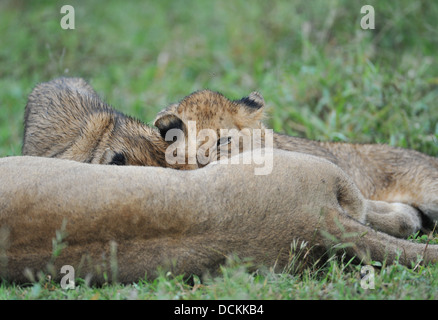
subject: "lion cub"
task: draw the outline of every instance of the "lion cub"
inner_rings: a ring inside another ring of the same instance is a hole
[[[165,151],[169,145],[155,128],[149,127],[140,121],[125,115],[113,109],[102,101],[90,85],[80,78],[59,78],[48,82],[37,85],[28,98],[24,119],[24,134],[22,154],[28,155],[68,159],[88,163],[123,165],[138,165],[172,167],[180,169],[190,169],[191,165],[179,164],[173,166],[168,164],[165,159]]]
[[[315,141],[274,133],[273,140],[273,147],[286,150],[304,153],[328,159],[343,169],[352,179],[366,198],[373,200],[408,204],[418,209],[428,217],[424,220],[429,223],[429,219],[438,222],[438,159],[416,151],[375,144],[357,144],[326,142]],[[223,142],[227,143],[231,137],[220,136],[221,129],[248,129],[252,131],[265,128],[262,122],[264,115],[265,102],[261,94],[254,92],[247,97],[237,100],[230,100],[219,93],[208,90],[195,92],[160,112],[155,120],[154,124],[163,135],[177,124],[186,132],[189,121],[196,121],[196,130],[210,129],[219,133],[218,146]],[[209,161],[217,160],[217,155],[213,154]]]

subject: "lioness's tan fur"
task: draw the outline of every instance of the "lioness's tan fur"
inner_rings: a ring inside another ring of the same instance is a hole
[[[273,147],[285,150],[305,153],[324,158],[336,164],[350,176],[365,198],[394,203],[392,206],[398,207],[403,215],[411,215],[415,225],[407,228],[405,234],[391,228],[391,221],[386,221],[387,215],[371,217],[366,221],[378,229],[399,236],[407,236],[410,231],[419,229],[422,219],[424,227],[430,220],[438,222],[438,159],[413,150],[391,147],[387,145],[321,142],[274,133],[273,140]],[[196,121],[196,130],[211,129],[218,133],[218,139],[225,138],[220,135],[220,129],[251,130],[265,128],[263,122],[265,102],[260,93],[254,92],[247,97],[237,100],[230,100],[221,94],[208,90],[202,90],[187,96],[178,103],[173,104],[159,113],[154,122],[161,132],[165,132],[172,128],[173,124],[183,122],[183,130],[187,126],[189,121]],[[211,153],[212,161],[216,161],[216,153]],[[401,203],[420,209],[421,213],[407,206]]]
[[[314,262],[337,243],[351,243],[343,249],[350,256],[392,263],[400,255],[400,262],[409,265],[421,256],[426,263],[436,261],[438,257],[438,246],[418,244],[396,238],[369,228],[361,223],[370,207],[348,176],[336,166],[324,159],[302,154],[274,150],[272,174],[254,176],[254,164],[223,165],[215,163],[198,170],[182,171],[167,168],[122,166],[105,166],[58,159],[31,157],[12,157],[0,159],[0,199],[0,272],[2,277],[19,283],[28,281],[25,275],[47,269],[49,264],[55,282],[61,278],[60,270],[63,265],[74,266],[77,278],[92,275],[92,282],[101,283],[107,279],[127,283],[156,276],[157,267],[170,268],[174,274],[200,275],[208,271],[214,272],[227,256],[235,254],[242,258],[252,258],[256,265],[276,266],[281,271],[289,261],[292,241],[303,241],[307,243],[308,253],[302,262]],[[53,241],[64,222],[66,226],[62,242],[67,245],[54,260]]]

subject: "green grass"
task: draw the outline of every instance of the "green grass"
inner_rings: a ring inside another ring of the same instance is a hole
[[[313,139],[381,143],[415,149],[433,156],[438,156],[438,36],[436,25],[438,3],[431,1],[367,1],[375,8],[376,30],[361,30],[360,25],[362,2],[345,0],[331,1],[236,1],[70,1],[75,9],[76,30],[63,30],[60,26],[62,1],[34,1],[17,0],[0,2],[0,145],[0,156],[19,155],[21,151],[23,113],[27,96],[36,84],[60,76],[80,76],[86,78],[107,101],[118,109],[150,123],[160,109],[198,89],[207,88],[221,92],[231,98],[240,98],[255,90],[262,93],[269,107],[268,125],[277,131]],[[386,266],[376,271],[376,290],[363,290],[360,286],[359,271],[361,266],[335,259],[320,269],[303,270],[300,274],[274,273],[268,270],[253,275],[241,264],[224,267],[222,277],[205,280],[193,286],[172,275],[164,275],[150,283],[143,281],[128,286],[108,285],[98,289],[87,287],[85,283],[70,291],[61,290],[58,284],[40,282],[24,287],[2,284],[0,288],[0,299],[126,299],[130,298],[204,299],[233,298],[270,299],[436,299],[438,266],[418,267],[414,270],[395,265]]]
[[[77,279],[75,289],[66,290],[61,288],[59,284],[46,279],[24,286],[5,284],[0,284],[0,299],[82,299],[93,300],[104,299],[125,300],[138,299],[157,300],[161,299],[176,300],[224,299],[243,300],[277,300],[292,299],[296,300],[347,299],[438,299],[438,268],[433,266],[412,265],[411,269],[397,264],[387,265],[378,263],[372,268],[374,273],[374,287],[365,288],[361,281],[361,265],[354,264],[341,257],[334,257],[321,267],[313,267],[304,269],[298,274],[287,272],[278,273],[268,269],[249,272],[247,268],[248,264],[240,261],[231,261],[225,266],[221,267],[221,275],[216,277],[206,277],[201,280],[196,277],[188,282],[181,276],[163,273],[153,281],[140,280],[135,283],[126,285],[114,284],[106,284],[98,288],[88,286],[83,279]]]

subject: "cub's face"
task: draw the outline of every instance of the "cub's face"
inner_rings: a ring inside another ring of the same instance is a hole
[[[264,113],[264,99],[259,93],[255,92],[239,100],[230,100],[221,94],[208,90],[203,90],[192,93],[176,104],[171,105],[158,114],[154,124],[159,130],[162,137],[168,141],[175,141],[169,151],[170,158],[178,155],[180,160],[193,163],[200,167],[224,157],[228,157],[242,151],[247,147],[251,148],[251,139],[253,135],[253,129],[263,129],[262,120]]]

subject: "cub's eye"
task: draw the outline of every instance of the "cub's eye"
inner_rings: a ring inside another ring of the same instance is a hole
[[[230,143],[231,141],[231,137],[223,137],[217,140],[217,146],[224,145],[226,145]]]

